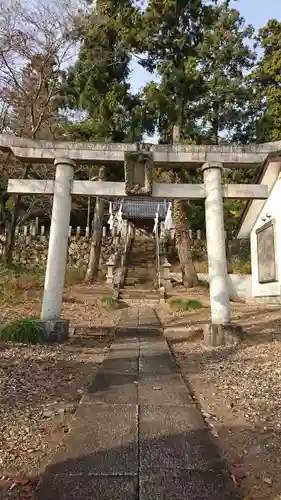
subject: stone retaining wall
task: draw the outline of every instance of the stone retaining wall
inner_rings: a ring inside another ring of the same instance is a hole
[[[226,248],[227,260],[232,263],[237,262],[250,261],[250,240],[227,240],[226,243]],[[191,241],[191,246],[193,258],[194,260],[203,261],[207,261],[207,244],[205,239],[201,239],[193,238]],[[175,260],[175,257],[177,254],[175,246],[175,240],[169,240],[166,244],[166,248],[168,259],[171,261]],[[214,244],[215,242],[215,235],[214,237]]]
[[[47,259],[49,238],[46,236],[41,236],[39,235],[33,236],[17,235],[13,255],[13,263],[16,265],[26,266],[28,268],[45,267]],[[79,268],[87,266],[90,252],[90,238],[83,236],[72,236],[69,237],[68,256],[68,265],[75,268]],[[104,237],[103,240],[101,255],[101,265],[103,266],[111,255],[120,249],[120,239],[116,237]],[[1,247],[0,245],[0,256],[1,254]]]

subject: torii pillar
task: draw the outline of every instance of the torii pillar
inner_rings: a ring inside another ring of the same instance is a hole
[[[61,313],[66,267],[67,263],[68,241],[68,237],[71,209],[71,194],[75,163],[70,158],[57,158],[54,163],[56,167],[52,213],[47,263],[45,278],[43,302],[41,314],[41,318],[46,340],[64,340],[68,337],[69,329],[69,321],[61,319]]]
[[[208,346],[217,347],[215,346],[234,344],[241,339],[241,328],[230,323],[230,303],[228,287],[227,258],[226,260],[225,238],[223,206],[223,196],[221,180],[221,175],[223,168],[222,163],[205,163],[202,168],[204,177],[205,193],[205,216],[209,279],[210,295],[211,317],[211,323],[204,326],[204,343]]]

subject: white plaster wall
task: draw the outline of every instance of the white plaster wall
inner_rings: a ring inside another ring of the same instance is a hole
[[[244,275],[228,274],[228,291],[230,298],[239,298],[252,297],[252,275]],[[200,281],[209,282],[209,274],[200,274],[199,272],[198,277]]]
[[[252,200],[250,207],[237,236],[238,239],[245,239],[250,238],[250,236],[253,226],[256,222],[257,216],[263,208],[267,200]],[[280,160],[268,161],[268,163],[262,178],[261,177],[260,184],[268,187],[268,192],[270,193],[274,186],[280,171]]]
[[[228,291],[231,298],[241,298],[252,297],[252,275],[244,275],[228,274]],[[209,274],[199,273],[198,276],[199,280],[205,282],[209,283]],[[171,277],[177,281],[181,282],[181,273],[171,273]]]
[[[261,297],[276,296],[280,295],[281,257],[281,180],[279,176],[255,223],[251,233],[251,253],[252,275],[252,289],[254,297]],[[256,230],[265,224],[265,222],[272,220],[270,219],[275,219],[275,241],[276,261],[277,275],[278,281],[273,283],[261,284],[259,283],[258,274],[257,242]],[[270,218],[266,216],[270,214]],[[266,218],[266,221],[261,220]]]

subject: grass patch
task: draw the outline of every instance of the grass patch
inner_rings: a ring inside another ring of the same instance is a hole
[[[106,309],[117,309],[121,308],[121,302],[117,299],[112,296],[103,296],[100,298],[100,302],[102,306]]]
[[[36,295],[40,298],[44,288],[45,270],[41,268],[33,269],[28,269],[21,267],[14,267],[8,268],[5,266],[0,264],[0,306],[4,307],[6,306],[17,305],[27,298],[32,298]],[[65,285],[69,286],[80,283],[84,279],[85,273],[85,269],[81,268],[77,269],[68,267],[66,271],[66,276]]]
[[[8,268],[0,265],[0,304],[1,306],[18,304],[23,300],[30,291],[39,291],[43,289],[44,281],[44,270],[40,269],[32,270],[27,270],[23,268],[16,267]]]
[[[65,286],[69,286],[77,284],[83,282],[85,277],[87,268],[85,266],[77,268],[67,267],[66,274],[65,282]]]
[[[202,303],[200,301],[194,300],[189,300],[178,298],[174,298],[176,299],[171,299],[169,302],[170,307],[174,310],[179,311],[185,311],[199,309],[203,307]]]
[[[15,320],[3,326],[0,330],[0,341],[20,343],[29,344],[36,344],[40,342],[41,333],[41,329],[38,320],[31,318],[22,318],[24,319]]]
[[[228,273],[230,273],[240,275],[250,275],[251,273],[251,262],[249,261],[234,261],[228,265]]]

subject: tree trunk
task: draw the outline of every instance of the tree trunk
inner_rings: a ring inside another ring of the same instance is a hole
[[[213,106],[214,112],[213,129],[213,133],[215,145],[218,145],[219,143],[219,105],[216,100]]]
[[[104,214],[104,200],[96,197],[96,202],[95,206],[94,217],[92,224],[92,231],[89,260],[85,278],[86,282],[94,281],[98,279],[99,267],[99,263],[101,250],[102,240],[102,233]],[[104,180],[104,166],[99,171],[99,180]]]
[[[182,276],[182,280],[185,287],[190,288],[195,287],[198,283],[198,279],[193,262],[192,257],[191,242],[188,231],[190,227],[187,206],[188,202],[185,200],[175,200],[173,207],[173,216],[175,227],[175,234],[176,246],[179,259]]]
[[[90,227],[91,211],[91,197],[88,197],[87,204],[87,227]]]
[[[182,276],[182,280],[185,287],[192,288],[198,284],[198,279],[192,259],[191,242],[188,231],[190,228],[190,218],[189,214],[190,208],[187,200],[174,200],[173,205],[173,219],[175,227],[175,233],[176,245]],[[185,182],[184,181],[181,170],[175,172],[175,174],[171,173],[172,178],[169,181],[179,183]],[[179,126],[174,126],[173,133],[173,142],[176,142],[180,136]]]
[[[14,245],[15,241],[15,231],[19,214],[20,205],[21,199],[21,195],[14,195],[14,205],[10,220],[4,248],[3,259],[4,263],[8,266],[12,266],[12,261]],[[29,163],[25,168],[22,178],[27,180],[31,166]]]
[[[6,266],[8,266],[8,267],[12,265],[13,257],[13,252],[15,240],[15,231],[17,222],[18,212],[20,204],[19,197],[16,197],[13,211],[11,215],[11,218],[9,222],[8,231],[6,234],[6,238],[4,248],[3,256],[3,260]]]

